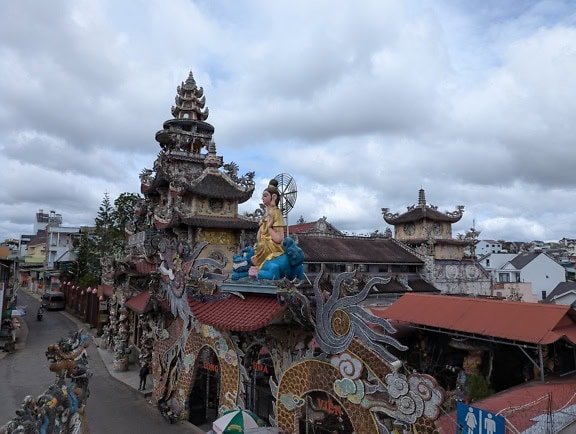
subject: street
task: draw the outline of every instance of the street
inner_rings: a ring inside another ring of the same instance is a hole
[[[0,427],[14,417],[15,411],[19,408],[26,395],[38,396],[55,380],[55,374],[49,371],[45,353],[47,347],[78,329],[78,324],[61,311],[46,311],[42,321],[36,321],[36,312],[40,302],[21,291],[18,296],[18,305],[27,306],[27,315],[24,319],[28,327],[26,346],[0,359],[0,420]],[[129,432],[136,432],[143,434],[164,432],[181,433],[189,433],[194,432],[192,425],[187,422],[180,422],[171,426],[164,420],[156,407],[148,403],[144,397],[128,386],[111,377],[94,344],[88,348],[90,368],[93,375],[90,381],[90,396],[87,402],[87,413],[90,434],[123,434]]]

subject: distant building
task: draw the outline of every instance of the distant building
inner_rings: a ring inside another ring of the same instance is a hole
[[[473,239],[453,239],[452,234],[452,225],[460,220],[463,214],[464,206],[458,206],[454,212],[439,212],[437,206],[427,205],[424,190],[420,189],[419,193],[418,204],[409,206],[407,212],[401,214],[397,213],[391,213],[388,208],[381,208],[385,222],[394,226],[394,238],[412,249],[421,256],[426,263],[426,273],[423,277],[434,286],[445,293],[479,295],[490,295],[490,280],[489,276],[473,257],[466,257],[465,249],[477,241]]]
[[[492,240],[480,240],[476,245],[476,256],[480,257],[490,253],[507,253],[503,251],[502,243],[498,241]]]
[[[313,222],[301,222],[290,226],[288,231],[290,235],[309,234],[320,234],[327,235],[344,236],[344,233],[343,233],[327,221],[327,217],[323,217]]]
[[[76,253],[74,247],[74,239],[80,236],[81,229],[77,227],[62,227],[62,215],[52,211],[45,214],[41,208],[35,216],[34,227],[35,234],[31,235],[21,235],[20,240],[18,264],[19,262],[19,282],[33,291],[43,291],[59,287],[59,274],[63,265],[76,260]]]
[[[36,214],[36,218],[34,224],[34,235],[40,230],[45,230],[49,226],[53,226],[57,227],[61,226],[62,222],[62,215],[58,214],[54,211],[50,211],[50,213],[44,213],[41,208]]]
[[[483,257],[479,260],[480,264],[491,274],[494,284],[507,284],[500,289],[518,285],[509,285],[519,283],[532,283],[532,293],[537,300],[543,300],[557,285],[557,284],[566,280],[566,275],[564,267],[544,253],[540,252],[524,252],[517,254],[490,254]]]
[[[543,301],[545,303],[559,304],[571,306],[576,308],[576,282],[570,281],[565,282],[560,282],[550,293]]]

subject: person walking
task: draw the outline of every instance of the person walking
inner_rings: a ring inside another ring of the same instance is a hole
[[[145,390],[147,377],[149,373],[149,368],[147,363],[140,368],[140,371],[139,373],[140,381],[138,390]]]

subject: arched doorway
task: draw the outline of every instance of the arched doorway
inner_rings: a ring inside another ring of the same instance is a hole
[[[189,401],[189,421],[195,425],[200,425],[213,422],[217,417],[219,401],[220,385],[220,366],[218,358],[216,354],[212,348],[205,346],[200,351],[195,366],[194,384],[191,390]]]
[[[323,391],[312,391],[306,394],[305,404],[301,410],[299,421],[299,432],[307,434],[326,434],[353,433],[354,429],[350,420],[343,406],[331,395]]]
[[[247,352],[243,362],[248,374],[248,380],[244,382],[244,388],[245,394],[244,399],[246,408],[250,410],[266,421],[268,422],[269,416],[273,414],[273,402],[274,398],[270,389],[269,381],[271,377],[275,379],[274,367],[271,356],[267,348],[259,345],[253,345]]]

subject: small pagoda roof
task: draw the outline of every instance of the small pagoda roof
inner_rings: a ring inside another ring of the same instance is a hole
[[[220,199],[237,200],[239,203],[243,203],[250,199],[254,190],[254,185],[246,186],[239,185],[222,172],[207,170],[190,184],[186,186],[186,190],[196,195],[206,197]]]
[[[462,217],[464,208],[463,206],[457,206],[456,211],[452,212],[442,212],[438,211],[436,206],[426,204],[425,192],[420,188],[418,204],[408,207],[408,211],[401,214],[397,213],[393,214],[389,212],[388,208],[383,208],[382,211],[384,220],[389,224],[395,225],[410,222],[415,222],[426,219],[431,221],[455,223],[459,221]]]

